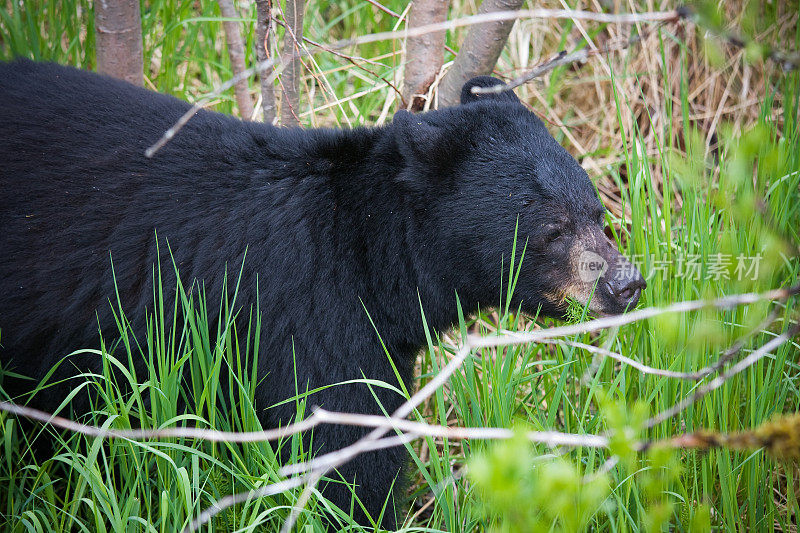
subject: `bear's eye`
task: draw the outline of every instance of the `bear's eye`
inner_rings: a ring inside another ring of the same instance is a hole
[[[553,242],[559,239],[563,234],[562,227],[557,225],[547,225],[544,229],[544,238],[546,242]]]

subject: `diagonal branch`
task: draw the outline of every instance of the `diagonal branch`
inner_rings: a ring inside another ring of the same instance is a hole
[[[495,66],[514,24],[515,20],[504,20],[472,26],[469,30],[453,64],[444,76],[439,86],[438,99],[439,107],[446,107],[458,105],[462,87],[469,79],[476,76],[489,74]],[[487,14],[495,12],[514,11],[521,8],[524,0],[483,0],[477,14]]]

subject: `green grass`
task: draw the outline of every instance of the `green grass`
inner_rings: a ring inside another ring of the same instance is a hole
[[[642,432],[641,420],[690,395],[696,383],[643,374],[565,345],[537,345],[478,351],[412,418],[439,424],[525,428],[595,434],[628,427],[632,434],[613,445],[620,462],[604,472],[609,451],[580,448],[554,459],[552,450],[518,441],[497,444],[427,438],[408,446],[416,468],[415,496],[420,505],[433,501],[408,528],[427,531],[518,530],[535,527],[569,530],[585,527],[610,532],[677,530],[757,531],[795,527],[799,514],[797,465],[777,462],[758,450],[634,454],[629,447],[633,438],[661,439],[702,427],[728,432],[752,428],[780,413],[795,412],[800,404],[800,348],[796,338],[671,420]],[[682,115],[686,120],[657,122],[655,152],[639,149],[648,143],[638,126],[625,130],[598,150],[604,156],[623,146],[603,177],[618,185],[621,202],[631,211],[630,225],[609,215],[609,222],[622,251],[643,261],[643,271],[653,273],[640,305],[647,306],[784,286],[800,278],[797,256],[800,222],[800,74],[773,74],[758,117],[737,131],[725,123],[719,129],[718,163],[707,153],[704,134],[693,129],[689,118],[692,51],[668,27],[659,31],[658,79],[682,79],[678,93],[665,84],[667,116]],[[0,529],[15,531],[176,531],[220,497],[278,481],[279,463],[270,444],[215,444],[182,439],[144,442],[106,441],[42,427],[23,431],[16,418],[0,413]],[[168,427],[184,424],[233,431],[261,430],[250,398],[256,384],[251,364],[258,354],[259,316],[253,312],[244,331],[235,329],[231,320],[210,332],[206,310],[228,306],[240,288],[231,282],[228,302],[207,302],[198,290],[180,290],[177,302],[162,301],[156,269],[153,313],[146,338],[133,338],[119,309],[119,332],[102,332],[107,340],[122,336],[121,343],[84,353],[108,362],[104,375],[86,376],[84,385],[96,392],[93,412],[82,421],[104,427]],[[231,76],[216,4],[210,1],[151,1],[142,6],[147,86],[193,101]],[[757,304],[723,311],[704,311],[650,320],[572,340],[605,347],[657,368],[691,372],[714,362],[726,347],[760,322],[773,306]],[[94,68],[91,4],[83,0],[21,0],[0,11],[0,58],[18,55]],[[379,123],[393,112],[392,91],[374,76],[324,52],[313,57],[316,80],[307,81],[304,125],[348,125]],[[307,7],[306,34],[319,43],[393,28],[396,21],[361,2],[316,2]],[[420,361],[422,385],[446,363],[455,343],[468,332],[533,328],[533,321],[501,305],[500,311],[463,309],[464,317],[453,332],[431,332]],[[300,491],[253,500],[220,514],[207,531],[278,530]],[[382,62],[366,66],[382,76],[400,76],[402,42],[382,42],[358,48],[357,55]],[[745,353],[757,348],[798,317],[796,297],[780,307],[778,322],[747,340]],[[615,90],[606,106],[620,124],[636,124],[631,94]],[[735,257],[761,255],[759,273],[755,280],[735,280]],[[624,61],[611,63],[611,78],[643,84],[647,74]],[[300,528],[319,530],[324,502],[314,497],[300,518]],[[570,70],[554,71],[547,92],[548,101],[569,87]],[[27,448],[36,435],[54,442],[52,458],[35,458]],[[699,279],[680,275],[681,257],[699,260]],[[242,11],[246,41],[252,64],[253,14]],[[721,253],[733,263],[718,280],[709,269]],[[293,462],[305,459],[300,438],[284,441]],[[132,375],[129,360],[143,355],[148,361],[147,375]],[[572,22],[554,23],[556,40],[568,43]],[[235,111],[231,90],[213,105],[219,112]],[[164,323],[169,306],[183,310],[184,323]],[[314,111],[334,101],[371,88],[364,96]],[[776,21],[768,13],[753,30],[768,28]],[[799,27],[784,47],[800,48]],[[455,2],[451,15],[468,13],[466,4]],[[507,279],[514,273],[513,262],[497,274]],[[395,12],[404,11],[400,0],[385,3]],[[305,413],[303,395],[298,393],[298,417]],[[447,36],[449,45],[457,47],[459,33]],[[778,93],[784,112],[773,113]],[[186,413],[176,411],[180,400],[187,405]],[[507,49],[501,62],[514,63]],[[545,327],[557,322],[538,320]]]

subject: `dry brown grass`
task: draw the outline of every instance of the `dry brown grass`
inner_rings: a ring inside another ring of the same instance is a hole
[[[639,149],[646,151],[655,165],[651,170],[654,180],[662,187],[664,146],[684,147],[684,128],[688,126],[701,132],[709,151],[714,149],[720,124],[728,121],[735,132],[740,132],[756,122],[767,93],[774,97],[773,118],[780,125],[782,113],[782,94],[772,86],[780,67],[772,63],[751,63],[745,60],[745,51],[731,46],[689,22],[680,21],[665,26],[658,32],[652,32],[639,44],[627,50],[596,58],[584,64],[573,64],[562,76],[546,78],[519,88],[518,93],[551,127],[551,131],[562,136],[560,140],[596,180],[605,204],[619,216],[623,214],[619,188],[610,177],[608,168],[619,167],[622,178],[626,177],[623,142],[630,143],[636,131],[642,143]],[[502,57],[496,72],[513,77],[530,66],[542,62],[563,48],[572,49],[584,37],[592,48],[627,40],[632,29],[629,25],[608,25],[590,39],[590,32],[599,26],[576,21],[570,31],[564,32],[566,25],[544,20],[526,20],[516,25],[509,40],[509,54]],[[779,22],[756,36],[759,41],[791,50],[798,21],[797,8],[778,2]],[[678,2],[640,2],[613,0],[613,12],[632,12],[669,10],[679,6]],[[742,26],[744,0],[724,2],[726,17],[732,29]],[[587,0],[572,7],[601,12],[604,8],[598,0]],[[541,2],[541,7],[568,7],[565,1]],[[614,91],[627,111],[617,117]],[[681,84],[686,83],[687,109],[682,109]],[[565,46],[560,43],[565,32],[567,37]],[[707,51],[707,46],[715,46],[716,50]]]

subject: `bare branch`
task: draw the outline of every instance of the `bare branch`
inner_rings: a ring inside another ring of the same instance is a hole
[[[215,516],[226,509],[236,505],[240,503],[281,493],[303,485],[307,482],[306,476],[296,476],[276,483],[270,484],[252,491],[236,493],[223,497],[204,510],[182,530],[182,533],[187,533],[195,531],[208,522]]]
[[[406,62],[404,71],[403,96],[407,109],[417,112],[423,109],[425,102],[425,95],[442,67],[444,60],[445,30],[408,38],[406,44]],[[408,23],[408,28],[415,28],[433,22],[442,22],[446,20],[450,0],[414,0],[410,9]]]
[[[311,429],[320,424],[320,418],[313,415],[299,422],[275,429],[252,432],[229,432],[193,427],[177,427],[157,429],[106,429],[96,426],[87,425],[41,411],[33,408],[4,401],[0,401],[0,411],[4,411],[87,436],[102,438],[116,438],[137,441],[172,438],[188,438],[213,442],[248,443],[279,440]]]
[[[275,429],[251,432],[229,432],[193,427],[179,427],[156,429],[106,429],[77,422],[36,409],[0,400],[0,410],[91,437],[140,441],[158,439],[187,438],[210,442],[249,443],[280,440],[312,429],[322,424],[329,424],[392,429],[413,435],[445,438],[457,440],[500,440],[512,438],[514,433],[511,429],[484,427],[450,427],[376,415],[369,415],[357,413],[332,412],[316,407],[311,416],[299,422]],[[526,434],[530,441],[551,446],[579,446],[602,447],[607,443],[605,438],[549,431],[531,431]],[[283,472],[292,475],[306,470],[305,465],[297,464]]]
[[[244,45],[239,29],[238,16],[231,0],[217,0],[223,20],[223,26],[226,37],[227,47],[232,69],[234,75],[244,72],[246,68]],[[245,120],[251,120],[253,116],[253,105],[249,90],[247,78],[243,78],[234,85],[235,96],[240,115]]]
[[[458,105],[462,87],[468,80],[476,76],[490,74],[496,64],[515,21],[509,20],[477,25],[470,28],[453,64],[444,76],[439,86],[438,95],[439,107],[446,107]],[[517,10],[521,8],[524,0],[483,0],[477,14]]]
[[[309,474],[306,481],[306,485],[300,496],[292,507],[290,514],[282,526],[279,533],[290,533],[300,514],[307,504],[314,489],[321,479],[322,475],[313,474]]]
[[[281,82],[283,97],[281,111],[281,121],[283,126],[299,126],[299,84],[302,73],[301,55],[303,50],[302,44],[303,28],[303,19],[305,4],[305,0],[286,0],[286,6],[284,16],[286,23],[286,32],[284,37],[283,54],[287,55],[291,49],[291,59],[286,66]]]
[[[404,432],[397,435],[363,442],[360,453],[401,445],[424,436],[439,437],[451,439],[480,439],[503,440],[514,438],[515,433],[512,429],[475,427],[471,428],[442,426],[410,421],[403,418],[347,413],[333,413],[318,408],[314,414],[319,415],[321,420],[341,422],[350,425],[390,429]],[[348,461],[349,450],[344,448],[325,455],[323,461],[313,460],[309,462],[289,465],[279,471],[284,475],[301,474],[291,479],[306,478],[307,485],[295,504],[280,532],[286,533],[290,531],[307,502],[314,487],[323,476],[332,469]],[[571,434],[552,431],[529,431],[525,435],[529,441],[553,447],[559,446],[605,448],[609,446],[609,439],[604,436],[581,434]]]
[[[378,428],[387,428],[418,436],[438,437],[459,440],[471,439],[476,440],[503,440],[512,438],[515,434],[513,430],[505,428],[479,427],[451,427],[424,423],[401,418],[351,413],[332,412],[319,408],[314,411],[314,415],[321,422]],[[550,447],[563,446],[571,446],[605,447],[608,442],[606,438],[587,435],[571,434],[553,431],[531,431],[526,433],[527,438],[532,442],[544,444]],[[286,474],[299,472],[304,469],[299,468],[295,470],[287,469]]]
[[[582,323],[517,334],[509,334],[492,337],[483,337],[469,336],[464,346],[460,348],[444,368],[392,414],[392,418],[397,419],[405,418],[420,404],[446,382],[449,378],[461,365],[472,349],[505,346],[536,342],[559,337],[591,332],[623,325],[668,313],[683,312],[709,308],[725,309],[766,300],[785,300],[794,295],[800,293],[800,283],[788,288],[769,291],[762,294],[750,293],[729,296],[713,300],[703,300],[687,301],[660,308],[656,307],[647,308],[626,314],[600,318]],[[308,463],[291,465],[282,469],[282,473],[287,474],[294,473],[302,469],[313,470],[320,463],[323,469],[330,469],[345,463],[369,447],[369,443],[383,436],[389,429],[377,428],[349,447],[318,457]]]
[[[539,330],[526,333],[512,333],[489,337],[469,336],[465,345],[460,348],[446,366],[397,410],[391,418],[349,413],[334,413],[318,408],[308,419],[280,428],[255,432],[228,432],[198,428],[130,429],[132,430],[105,429],[76,422],[35,409],[0,400],[0,410],[33,419],[47,424],[94,437],[139,440],[159,438],[192,438],[216,442],[256,442],[281,439],[310,429],[321,423],[334,423],[378,428],[384,430],[393,429],[433,436],[446,436],[450,438],[504,438],[501,430],[490,428],[450,428],[424,425],[404,419],[420,404],[448,380],[473,349],[514,345],[537,342],[561,342],[620,359],[645,373],[660,373],[668,377],[678,376],[689,379],[699,379],[712,372],[719,363],[690,374],[673,373],[652,368],[605,349],[571,341],[552,341],[553,338],[591,332],[623,325],[667,313],[684,312],[708,308],[726,309],[765,300],[782,301],[800,293],[800,284],[787,288],[774,290],[763,293],[748,293],[711,300],[685,301],[668,306],[647,308],[627,314],[601,318],[582,323]],[[718,388],[721,384],[713,385],[718,379],[725,380],[746,368],[776,347],[776,342],[788,340],[798,332],[800,325],[794,323],[791,328],[739,362],[709,385]],[[720,359],[724,363],[727,357],[741,349],[745,340],[741,339]],[[292,474],[301,465],[294,465],[285,471]],[[771,323],[774,313],[769,319],[762,324]]]
[[[496,337],[468,337],[465,343],[443,369],[392,414],[392,419],[396,420],[405,418],[420,404],[446,382],[449,378],[463,363],[472,350],[479,347],[493,347],[516,344],[520,342],[536,342],[543,339],[605,329],[672,312],[683,312],[711,307],[724,309],[764,300],[786,300],[791,296],[800,293],[800,283],[789,288],[770,291],[762,294],[751,293],[731,296],[709,301],[700,300],[675,304],[662,308],[650,308],[628,314],[596,319],[585,323],[540,330],[520,335],[507,335]],[[358,455],[371,449],[390,430],[387,428],[377,428],[351,445],[336,451],[317,457],[309,462],[285,466],[280,472],[285,475],[305,471],[307,476],[323,476],[333,469],[351,460]],[[521,341],[520,337],[525,337],[527,341]]]
[[[393,437],[381,438],[388,429],[377,427],[371,433],[349,446],[318,457],[308,462],[289,465],[281,469],[283,475],[300,474],[288,480],[302,480],[295,487],[305,482],[309,483],[288,520],[289,526],[293,525],[314,484],[329,471],[347,462],[360,453],[403,444],[422,435],[410,431]],[[800,332],[800,324],[794,324],[788,331],[770,341],[706,386],[697,390],[695,394],[661,415],[649,420],[644,426],[649,428],[659,423],[662,415],[667,419],[709,392],[721,386],[725,381],[753,364]],[[552,441],[537,441],[552,445],[591,447],[607,447],[609,441],[605,435],[572,435],[553,432],[532,432],[527,435],[529,439],[551,437]],[[488,429],[498,431],[498,435],[489,438],[508,438],[507,434],[500,436],[502,429],[486,428],[445,428],[401,420],[407,415],[397,416],[406,410],[411,411],[406,406],[413,403],[415,395],[389,419],[377,417],[391,422],[396,431],[403,424],[419,424],[425,435],[438,432],[447,433],[447,438],[459,438],[464,430],[479,432]],[[703,447],[703,442],[707,447],[710,440],[698,438],[698,434],[676,437],[656,442],[642,442],[635,445],[636,450],[643,451],[653,446],[684,447]],[[466,344],[442,371],[449,377],[471,351]],[[239,495],[238,502],[262,496],[262,492],[270,487]],[[616,461],[611,458],[604,467],[612,468]],[[227,508],[218,506],[215,514]],[[358,417],[368,415],[348,415]],[[463,438],[475,438],[470,435]]]
[[[800,447],[797,442],[800,437],[800,413],[780,415],[751,429],[732,433],[722,433],[711,430],[701,430],[688,434],[680,435],[663,441],[651,443],[651,446],[658,446],[687,449],[691,448],[704,450],[723,447],[738,450],[752,450],[760,448],[775,458],[784,462],[797,462],[800,458]]]
[[[656,375],[662,377],[687,380],[698,380],[709,373],[713,372],[714,365],[706,367],[699,371],[690,373],[673,371],[661,369],[649,366],[616,352],[611,351],[601,347],[578,342],[563,340],[555,340],[553,341],[542,341],[542,343],[563,345],[576,347],[591,353],[610,358],[632,367],[644,374]]]
[[[176,121],[174,125],[167,130],[157,142],[146,149],[144,154],[146,158],[151,158],[177,134],[194,115],[204,107],[205,103],[231,88],[236,83],[241,79],[247,78],[257,72],[262,72],[275,66],[275,61],[272,59],[268,59],[245,71],[235,76],[194,104]],[[270,83],[274,81],[279,69],[275,68],[273,73],[268,78]]]
[[[257,61],[262,63],[270,59],[272,53],[271,46],[273,34],[272,0],[256,0],[256,9],[257,13],[256,24],[256,53]],[[265,123],[273,124],[276,117],[276,106],[274,84],[274,78],[265,75],[259,74],[262,99],[262,109],[263,119]]]

